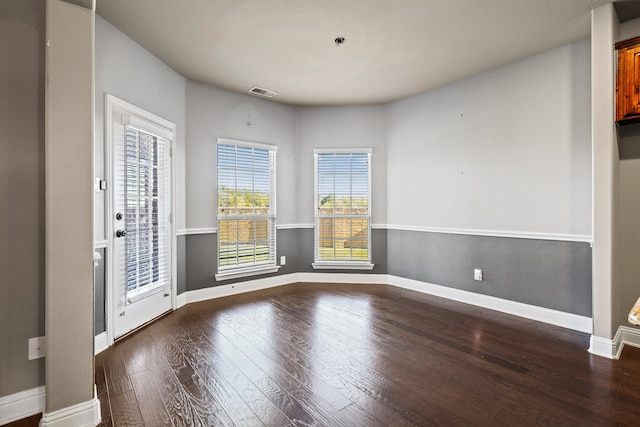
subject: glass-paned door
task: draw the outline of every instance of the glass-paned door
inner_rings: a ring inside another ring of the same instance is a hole
[[[113,152],[112,226],[113,240],[112,269],[114,337],[119,337],[155,318],[171,309],[172,253],[171,198],[171,153],[172,133],[147,118],[142,118],[116,109],[113,120]]]

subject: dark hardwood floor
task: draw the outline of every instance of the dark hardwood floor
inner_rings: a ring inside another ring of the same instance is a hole
[[[188,305],[115,344],[96,358],[96,378],[104,426],[350,426],[530,426],[640,426],[640,349],[626,348],[620,361],[613,361],[588,354],[589,335],[389,286],[300,284]]]
[[[38,427],[42,416],[41,412],[38,414],[3,425],[3,427]]]

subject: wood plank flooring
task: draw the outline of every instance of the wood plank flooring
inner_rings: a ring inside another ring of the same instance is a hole
[[[406,290],[380,285],[345,285],[300,284],[192,304],[166,316],[113,346],[96,358],[96,382],[102,409],[103,426],[364,426],[640,426],[640,349],[626,348],[621,360],[613,361],[588,354],[588,335]]]
[[[43,414],[41,413],[16,421],[3,425],[3,427],[38,427]]]

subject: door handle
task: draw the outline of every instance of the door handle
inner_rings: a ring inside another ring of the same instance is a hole
[[[127,233],[126,234],[126,230],[117,230],[116,233],[116,237],[121,238],[121,237],[125,237]]]

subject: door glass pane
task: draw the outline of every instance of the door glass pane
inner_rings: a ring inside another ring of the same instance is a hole
[[[125,204],[126,208],[125,222],[126,236],[126,288],[128,292],[139,291],[165,280],[161,266],[165,242],[162,236],[165,225],[161,222],[163,217],[161,198],[165,191],[162,185],[167,185],[162,168],[166,167],[165,148],[167,140],[127,126],[127,138],[125,162],[126,184]]]

